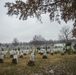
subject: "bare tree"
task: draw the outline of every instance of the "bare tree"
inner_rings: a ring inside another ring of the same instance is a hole
[[[14,38],[12,44],[15,46],[19,45],[19,40],[18,42],[17,38]]]
[[[32,38],[34,39],[29,43],[35,45],[36,46],[43,45],[44,44],[46,40],[40,35],[36,35]]]
[[[60,29],[59,39],[61,40],[65,40],[63,41],[68,42],[71,38],[72,36],[70,28],[67,26],[63,26],[61,30]]]
[[[66,22],[70,20],[76,20],[76,0],[28,0],[25,2],[24,2],[21,0],[16,0],[14,3],[10,2],[6,2],[5,5],[6,8],[7,6],[8,10],[7,14],[12,16],[13,15],[20,15],[19,19],[27,20],[28,16],[33,17],[37,17],[37,19],[41,21],[41,14],[46,14],[47,12],[51,14],[49,14],[50,20],[54,20],[59,21],[59,16],[60,16],[59,12],[61,12],[61,19],[62,19]]]
[[[42,22],[41,19],[41,14],[44,14],[49,13],[49,17],[51,21],[54,21],[55,20],[60,23],[60,21],[61,19],[65,21],[66,23],[70,20],[74,21],[75,25],[76,23],[76,0],[28,0],[25,2],[21,0],[16,0],[16,1],[12,3],[13,2],[6,2],[4,6],[7,7],[7,14],[11,16],[15,15],[19,15],[19,19],[26,20],[29,18],[27,17],[35,17],[41,22]],[[76,36],[76,32],[74,35]]]

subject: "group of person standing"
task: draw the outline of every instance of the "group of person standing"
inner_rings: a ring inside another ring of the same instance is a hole
[[[70,55],[72,52],[75,53],[76,53],[76,44],[72,45],[71,41],[70,43],[69,41],[68,44],[67,42],[63,48],[63,50],[66,50],[64,51]]]

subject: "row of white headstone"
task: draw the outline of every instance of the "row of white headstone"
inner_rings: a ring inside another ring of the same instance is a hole
[[[8,51],[0,51],[0,54],[6,55]]]
[[[17,65],[18,61],[18,55],[16,54],[13,55],[12,63],[16,63]],[[34,58],[35,50],[33,50],[30,56],[30,61],[34,61]],[[4,60],[4,55],[0,55],[1,62],[5,61]],[[46,55],[46,49],[44,53],[43,55]],[[12,53],[11,51],[10,53]]]
[[[12,50],[8,51],[0,51],[1,55],[0,53],[0,61],[3,60],[4,60],[4,55],[6,55],[9,51],[10,55],[13,55],[12,59],[13,57],[12,62],[14,63],[15,60],[15,63],[18,63],[18,58],[19,54],[21,56],[23,56],[25,52],[27,54],[31,51],[29,50],[19,50],[21,51],[16,50],[18,51]],[[34,58],[35,50],[33,50],[30,56],[30,61],[34,61]],[[43,54],[43,56],[47,56],[47,53],[45,49],[43,50],[41,50],[37,53],[42,52]],[[52,49],[51,53],[55,52],[53,51]],[[64,51],[61,52],[64,53]]]
[[[61,50],[53,49],[48,49],[50,50],[46,50],[46,52],[52,53],[60,51],[58,52],[63,53],[66,51],[62,49]],[[45,49],[40,49],[42,50],[38,50],[38,53],[44,53],[45,52]]]
[[[19,50],[21,51],[15,50],[17,51],[13,50],[11,50],[9,51],[10,55],[14,55],[15,54],[20,55],[29,54],[30,50]]]
[[[18,62],[18,54],[16,54],[14,53],[13,58],[12,59],[12,63],[17,64]],[[3,63],[4,61],[4,56],[1,51],[0,59],[0,63]],[[30,61],[34,61],[34,52],[33,50],[30,56]],[[10,54],[13,54],[13,52],[14,52],[16,52],[12,50],[11,49]],[[21,50],[20,53],[22,53],[22,52]],[[7,52],[6,51],[6,53],[7,53]],[[28,53],[29,53],[29,52],[28,51]],[[22,55],[23,55],[24,54],[22,54]]]
[[[0,49],[0,63],[3,63],[4,61],[4,59],[6,55],[8,52],[9,51],[1,51]]]

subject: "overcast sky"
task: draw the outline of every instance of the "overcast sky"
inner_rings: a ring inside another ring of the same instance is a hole
[[[67,24],[62,21],[62,22],[63,23],[59,24],[56,22],[50,22],[49,17],[49,15],[48,14],[44,15],[42,15],[42,19],[43,23],[41,23],[35,18],[30,18],[27,20],[26,21],[20,20],[15,16],[11,16],[13,17],[6,15],[7,11],[6,7],[5,9],[4,7],[4,3],[10,1],[8,2],[16,1],[14,0],[0,0],[0,42],[3,43],[11,43],[12,42],[14,38],[16,38],[21,42],[28,42],[33,39],[33,36],[36,35],[41,35],[47,40],[51,40],[49,39],[56,40],[58,39],[58,35],[60,32],[60,28],[61,30],[62,26],[67,25],[71,28],[72,28],[72,22],[68,22]]]

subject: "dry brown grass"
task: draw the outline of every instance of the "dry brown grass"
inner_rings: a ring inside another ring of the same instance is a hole
[[[18,58],[19,60],[18,64],[12,64],[12,58],[10,58],[9,54],[7,54],[5,60],[4,58],[4,63],[0,63],[0,75],[28,75],[32,74],[32,75],[36,73],[40,75],[52,75],[50,74],[49,74],[49,70],[53,69],[55,73],[55,75],[76,75],[76,70],[75,72],[76,68],[76,55],[75,54],[67,55],[69,54],[63,55],[63,56],[59,54],[51,55],[49,54],[47,55],[48,59],[42,59],[42,55],[38,54],[35,55],[35,66],[30,67],[30,66],[27,65],[28,62],[30,57],[30,53],[29,55],[26,55],[22,58]]]

